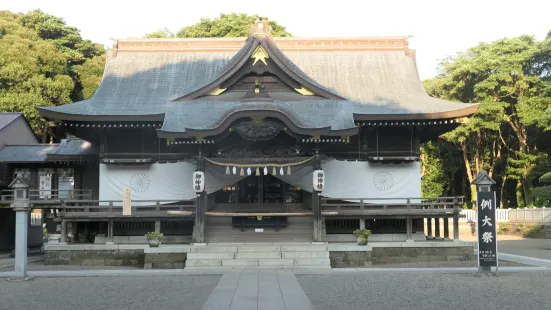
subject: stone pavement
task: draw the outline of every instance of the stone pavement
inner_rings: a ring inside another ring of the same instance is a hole
[[[224,274],[202,309],[207,310],[231,309],[232,310],[272,310],[287,309],[306,310],[312,308],[308,298],[292,272],[288,270],[244,270],[241,272],[231,272]]]

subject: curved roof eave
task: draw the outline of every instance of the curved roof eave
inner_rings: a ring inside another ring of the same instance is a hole
[[[43,117],[49,120],[68,121],[83,121],[90,122],[99,121],[104,122],[109,121],[113,122],[134,121],[160,121],[158,122],[164,121],[165,113],[152,114],[136,115],[91,115],[73,114],[53,111],[48,109],[49,108],[38,107],[39,114]]]
[[[464,108],[444,112],[424,113],[400,114],[373,114],[353,113],[354,121],[371,120],[429,120],[444,119],[457,118],[468,117],[472,115],[478,110],[479,104],[473,104],[469,106]]]
[[[246,111],[237,111],[232,113],[220,121],[214,128],[204,129],[185,128],[186,131],[178,132],[163,130],[163,128],[157,129],[159,139],[160,138],[190,138],[198,136],[216,136],[221,134],[230,128],[231,124],[241,118],[262,117],[269,117],[279,119],[290,130],[294,133],[301,135],[305,135],[312,136],[316,135],[333,136],[343,136],[356,135],[358,132],[358,127],[354,127],[336,130],[331,130],[331,126],[327,126],[316,128],[309,128],[301,127],[290,117],[284,113],[274,110],[259,110],[253,111],[250,110]]]

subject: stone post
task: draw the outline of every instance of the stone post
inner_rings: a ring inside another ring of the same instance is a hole
[[[411,216],[409,216],[406,218],[407,234],[407,241],[412,241],[413,239],[412,226],[412,221],[413,221]]]
[[[61,223],[61,231],[60,244],[67,244],[67,222],[64,218]]]
[[[455,240],[459,240],[459,215],[457,214],[455,214],[453,218],[454,237]]]
[[[13,202],[11,206],[16,215],[15,238],[15,276],[12,280],[25,280],[29,279],[27,276],[27,261],[28,239],[28,232],[30,204],[28,193],[29,186],[25,180],[19,174],[9,186],[14,191]]]
[[[107,231],[108,239],[106,243],[106,244],[113,245],[114,243],[114,233],[113,235],[114,227],[114,220],[113,218],[109,218],[108,220]]]

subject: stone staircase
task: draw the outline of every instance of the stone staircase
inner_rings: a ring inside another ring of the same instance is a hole
[[[247,268],[270,268],[274,269],[299,268],[330,268],[329,252],[326,245],[317,245],[309,243],[297,244],[242,244],[238,245],[218,244],[210,244],[206,246],[197,246],[192,248],[192,252],[187,253],[186,268],[234,268],[238,269]]]

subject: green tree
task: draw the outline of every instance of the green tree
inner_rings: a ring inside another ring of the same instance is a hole
[[[175,36],[171,31],[166,28],[163,28],[156,31],[149,33],[144,36],[144,38],[174,38]]]
[[[259,17],[259,15],[250,15],[244,14],[233,13],[229,14],[221,14],[219,18],[212,19],[206,18],[202,18],[197,24],[184,27],[176,33],[176,36],[180,38],[201,38],[224,37],[247,37],[249,33],[250,28]],[[286,31],[284,27],[274,21],[270,21],[267,17],[262,17],[268,21],[271,28],[272,37],[289,37],[292,35]]]
[[[540,42],[529,36],[522,36],[515,38],[508,38],[489,43],[483,43],[441,63],[441,75],[424,83],[429,94],[445,99],[481,103],[479,111],[465,124],[442,137],[453,143],[461,150],[467,178],[471,182],[480,170],[488,170],[494,179],[502,179],[502,189],[507,181],[517,181],[517,205],[529,205],[533,202],[531,190],[534,182],[541,173],[541,167],[546,164],[547,154],[538,147],[538,138],[543,130],[550,130],[551,96],[551,52],[551,38]],[[470,191],[474,199],[474,189]],[[502,195],[502,201],[508,199]]]
[[[94,91],[91,91],[90,85],[84,86],[81,81],[101,80],[102,72],[98,74],[97,70],[82,70],[78,71],[77,66],[83,65],[87,62],[94,62],[85,66],[96,66],[99,60],[104,59],[105,50],[102,45],[81,38],[80,31],[76,28],[71,26],[67,26],[62,18],[50,15],[40,10],[34,10],[22,15],[17,19],[21,25],[36,32],[40,38],[52,42],[56,46],[58,50],[64,54],[67,60],[67,65],[70,75],[74,82],[74,87],[71,94],[72,101],[78,101],[89,98]],[[93,73],[93,76],[81,75],[84,73]],[[100,85],[98,82],[96,88]]]
[[[0,112],[22,112],[29,121],[34,132],[38,134],[43,134],[46,128],[44,120],[37,114],[36,106],[53,106],[71,102],[70,95],[73,89],[74,83],[69,74],[66,56],[60,52],[54,43],[40,38],[36,32],[19,24],[18,20],[20,15],[0,10]]]

